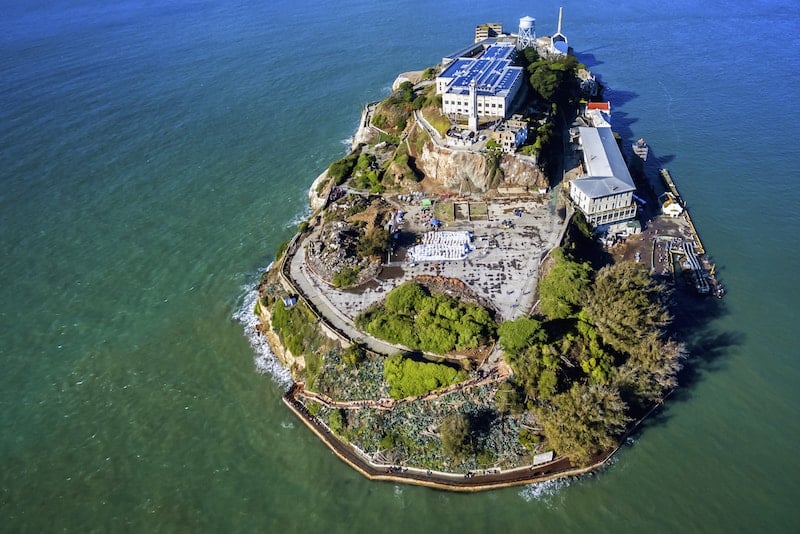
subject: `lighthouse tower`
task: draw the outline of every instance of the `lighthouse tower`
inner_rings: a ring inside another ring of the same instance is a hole
[[[568,44],[566,36],[562,33],[562,29],[563,7],[559,7],[559,15],[557,32],[551,38],[552,47],[551,52],[555,54],[562,55],[568,54]]]
[[[478,131],[477,90],[477,85],[474,78],[469,85],[469,113],[468,126],[470,130],[476,132]]]

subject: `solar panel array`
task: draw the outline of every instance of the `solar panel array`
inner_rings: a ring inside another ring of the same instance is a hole
[[[448,89],[448,93],[464,94],[468,93],[470,84],[474,79],[479,94],[497,95],[512,88],[522,72],[521,67],[513,67],[511,57],[515,51],[514,47],[509,45],[493,44],[486,49],[478,58],[460,58],[447,67],[440,77],[453,79]]]

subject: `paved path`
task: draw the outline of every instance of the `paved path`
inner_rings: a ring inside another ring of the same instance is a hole
[[[289,273],[293,282],[307,301],[308,300],[333,328],[349,339],[363,344],[373,352],[389,356],[407,348],[385,342],[363,333],[325,297],[325,290],[321,286],[322,282],[318,281],[315,275],[310,272],[305,262],[305,251],[302,243],[298,243],[297,251],[289,259]]]

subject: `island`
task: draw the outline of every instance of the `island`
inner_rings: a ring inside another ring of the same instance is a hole
[[[647,172],[649,148],[643,138],[631,144],[627,158],[613,129],[612,103],[603,100],[603,86],[569,48],[560,13],[554,35],[537,37],[532,17],[520,18],[518,33],[506,33],[499,22],[477,25],[473,42],[429,68],[399,75],[390,97],[365,107],[349,153],[331,164],[314,182],[309,192],[311,213],[260,280],[255,308],[259,331],[293,379],[283,401],[339,458],[367,477],[457,491],[477,491],[577,475],[603,466],[634,429],[675,389],[687,351],[672,327],[676,294],[689,292],[721,296],[723,291],[669,171]]]

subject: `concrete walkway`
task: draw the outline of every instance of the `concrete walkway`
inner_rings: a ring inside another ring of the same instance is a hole
[[[365,334],[354,325],[351,320],[342,314],[325,296],[325,288],[320,286],[325,283],[318,280],[314,274],[309,271],[305,261],[305,250],[301,241],[295,253],[287,259],[291,279],[300,294],[315,307],[329,325],[349,339],[362,344],[370,351],[387,356],[402,351],[410,350],[400,345],[394,345]]]

